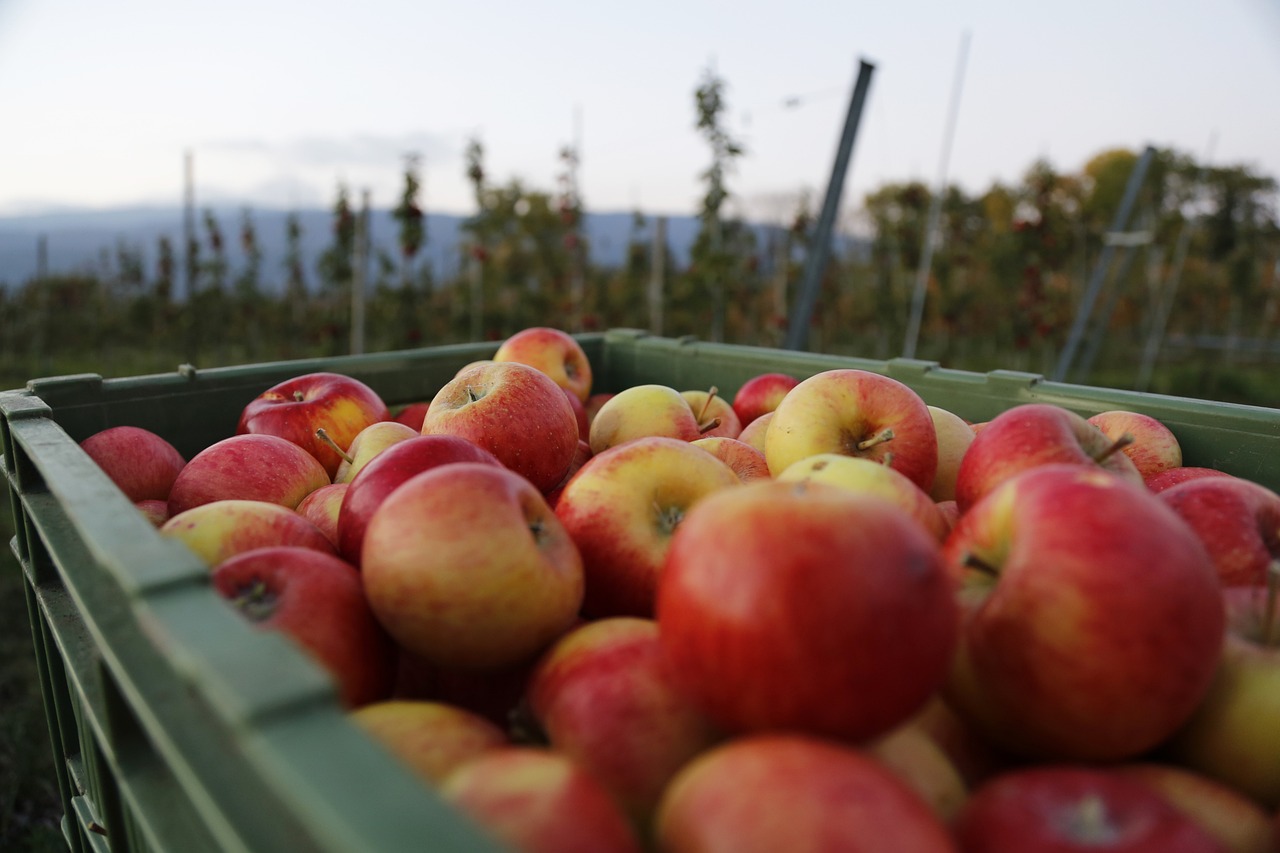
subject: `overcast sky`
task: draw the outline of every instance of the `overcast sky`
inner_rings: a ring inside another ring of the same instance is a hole
[[[695,211],[710,152],[694,128],[693,90],[711,65],[727,84],[727,126],[748,148],[730,179],[730,190],[758,217],[783,219],[802,189],[822,199],[860,59],[875,66],[846,192],[851,200],[890,180],[938,180],[952,90],[963,80],[948,176],[972,192],[1019,177],[1037,157],[1069,172],[1103,149],[1154,144],[1280,176],[1280,3],[1275,0],[1076,0],[1072,2],[756,2],[752,0],[469,2],[223,0],[211,4],[173,0],[0,0],[0,216],[61,207],[180,203],[184,152],[193,154],[197,202],[280,207],[330,205],[340,181],[384,207],[395,204],[405,152],[420,153],[427,210],[468,214],[473,209],[462,158],[468,138],[482,139],[491,178],[554,191],[562,145],[581,141],[581,190],[588,209],[681,214]]]

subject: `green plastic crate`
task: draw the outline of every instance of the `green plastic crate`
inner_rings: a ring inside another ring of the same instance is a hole
[[[0,442],[17,528],[12,546],[26,579],[27,603],[63,806],[65,832],[71,850],[156,851],[494,851],[498,849],[346,719],[326,676],[287,640],[250,627],[211,591],[207,567],[178,543],[160,537],[79,447],[77,442],[110,425],[133,424],[163,434],[187,457],[233,432],[243,406],[268,386],[305,372],[328,370],[359,377],[393,405],[427,399],[463,365],[491,355],[497,344],[469,344],[371,355],[280,362],[109,380],[91,374],[32,380],[24,390],[0,393]],[[596,390],[615,391],[640,383],[663,383],[681,390],[716,388],[727,398],[756,373],[779,371],[801,378],[827,369],[852,366],[892,376],[918,391],[926,401],[978,422],[1020,403],[1047,401],[1086,415],[1124,408],[1156,416],[1176,432],[1187,464],[1219,468],[1280,490],[1280,410],[1070,385],[1019,372],[971,373],[913,360],[878,361],[650,336],[630,329],[578,336],[593,365]]]

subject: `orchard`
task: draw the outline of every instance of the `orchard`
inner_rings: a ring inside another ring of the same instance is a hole
[[[802,376],[763,372],[734,391],[646,384],[608,391],[594,387],[592,365],[573,335],[533,326],[503,340],[491,358],[466,365],[430,399],[389,407],[368,384],[338,373],[304,373],[246,400],[235,431],[185,459],[162,435],[135,427],[110,427],[81,445],[162,535],[185,543],[209,564],[211,588],[255,626],[291,637],[330,677],[349,718],[459,812],[511,849],[525,851],[1143,851],[1280,852],[1280,495],[1256,481],[1184,462],[1175,432],[1148,414],[1110,409],[1085,417],[1051,403],[1016,404],[983,423],[932,405],[896,378],[848,367]]]

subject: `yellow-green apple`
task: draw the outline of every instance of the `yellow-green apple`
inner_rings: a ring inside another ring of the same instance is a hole
[[[332,482],[318,459],[294,443],[274,435],[260,434],[243,434],[220,440],[198,452],[182,469],[174,481],[168,497],[170,515],[174,516],[205,503],[230,499],[268,501],[294,510],[310,492]]]
[[[730,401],[718,395],[717,388],[713,387],[709,390],[686,390],[681,393],[694,413],[702,436],[717,436],[735,438],[741,433],[742,425]]]
[[[771,475],[763,452],[753,446],[738,439],[720,436],[709,436],[691,441],[692,446],[700,447],[716,456],[732,468],[743,482],[770,478]]]
[[[967,421],[950,411],[936,406],[928,406],[934,424],[938,446],[938,460],[936,474],[929,494],[937,503],[955,499],[955,486],[961,460],[967,451],[975,436],[974,431]]]
[[[800,382],[797,378],[780,372],[768,372],[751,377],[739,387],[732,400],[732,405],[743,427],[749,424],[761,415],[773,411],[784,396]]]
[[[890,465],[928,493],[937,471],[938,443],[933,422],[926,403],[914,390],[894,378],[859,369],[842,368],[823,371],[800,382],[780,402],[769,425],[765,451],[769,466],[775,476],[795,462],[818,453],[832,453],[869,458]]]
[[[465,369],[442,387],[433,398],[422,428],[423,435],[453,435],[470,441],[493,454],[508,468],[529,480],[539,491],[546,492],[559,485],[577,452],[578,423],[562,389],[542,371],[518,362],[492,362]]]
[[[342,453],[343,459],[333,477],[334,483],[348,483],[375,456],[398,442],[420,436],[421,432],[405,424],[390,420],[371,424],[357,434],[350,444]]]
[[[1016,405],[996,416],[977,434],[963,458],[957,475],[955,497],[962,513],[1002,482],[1023,471],[1048,464],[1071,464],[1091,469],[1101,469],[1138,483],[1143,481],[1133,463],[1122,451],[1125,442],[1111,440],[1083,417],[1069,410],[1053,404],[1031,403]]]
[[[970,795],[953,828],[961,850],[988,853],[1091,853],[1106,851],[1117,853],[1223,853],[1224,848],[1192,819],[1174,807],[1164,797],[1141,782],[1111,768],[1069,764],[1046,764],[1010,770],[986,782]]]
[[[419,432],[430,404],[430,400],[422,400],[407,404],[394,413],[392,419],[397,422],[406,425]]]
[[[775,476],[777,480],[788,482],[817,482],[826,483],[856,492],[880,497],[898,506],[914,519],[939,543],[949,533],[950,525],[933,499],[910,479],[888,465],[867,458],[850,456],[834,453],[821,453],[796,461]]]
[[[345,481],[322,486],[309,494],[296,508],[297,513],[310,521],[325,534],[336,549],[339,544],[338,524],[342,505],[350,484]]]
[[[376,457],[352,479],[340,508],[338,522],[338,551],[343,558],[359,567],[367,525],[375,510],[392,491],[415,475],[442,465],[458,462],[485,463],[501,467],[501,462],[490,452],[463,438],[447,435],[421,435],[415,438],[397,443]]]
[[[662,436],[689,442],[704,435],[695,413],[681,393],[672,387],[659,384],[643,384],[632,386],[616,393],[600,407],[591,423],[589,440],[593,453],[599,454],[605,450],[642,437]]]
[[[543,655],[531,675],[526,694],[529,711],[552,747],[577,761],[609,790],[637,826],[648,826],[663,789],[683,764],[721,739],[720,733],[673,683],[661,655],[656,622],[636,617],[611,617],[588,622],[567,633]]]
[[[924,729],[913,723],[909,722],[864,745],[865,751],[888,768],[918,794],[932,809],[944,823],[950,824],[963,805],[968,795],[968,788],[961,774],[947,754]]]
[[[135,503],[146,500],[167,500],[174,481],[185,464],[185,459],[175,447],[160,435],[144,428],[122,425],[102,430],[81,441],[81,447],[129,499]]]
[[[343,706],[352,709],[389,698],[394,673],[395,647],[370,610],[356,569],[336,556],[312,549],[294,546],[274,546],[241,553],[221,562],[212,573],[212,587],[247,619],[261,629],[279,631],[293,639],[333,677]]]
[[[134,502],[135,507],[151,522],[154,527],[159,528],[169,517],[168,504],[167,500],[148,499]]]
[[[576,339],[564,331],[549,327],[527,327],[506,338],[499,346],[493,357],[495,362],[517,362],[536,368],[548,376],[558,385],[573,393],[584,404],[591,392],[593,378],[592,367],[586,353]]]
[[[676,683],[717,723],[732,733],[784,729],[858,741],[884,734],[918,711],[943,682],[955,648],[958,616],[953,584],[941,561],[939,544],[905,511],[883,499],[825,483],[759,481],[715,493],[693,506],[673,536],[659,579],[656,612],[661,644]]]
[[[1004,481],[961,516],[942,548],[946,563],[961,585],[962,623],[958,653],[944,692],[949,704],[987,739],[1020,757],[1043,760],[1115,761],[1133,758],[1158,745],[1185,723],[1205,695],[1221,657],[1224,614],[1221,589],[1208,554],[1194,533],[1176,514],[1142,486],[1094,466],[1059,464],[1033,468]]]
[[[1162,471],[1182,466],[1182,450],[1177,437],[1168,426],[1158,419],[1146,414],[1125,410],[1109,410],[1090,416],[1087,420],[1114,442],[1131,435],[1132,440],[1121,449],[1128,456],[1144,479]]]
[[[331,372],[313,372],[294,377],[269,388],[248,403],[241,413],[237,426],[237,434],[267,434],[282,437],[305,449],[321,462],[330,478],[335,474],[343,458],[328,444],[316,435],[321,428],[338,447],[346,449],[361,430],[375,422],[390,420],[390,412],[384,401],[370,386],[353,377]]]
[[[683,439],[648,435],[593,455],[563,488],[554,511],[582,555],[586,586],[583,613],[592,618],[625,615],[652,617],[656,582],[672,536],[689,510],[708,495],[720,490],[743,485],[735,472],[721,460]]]
[[[1163,490],[1156,496],[1183,519],[1205,545],[1220,579],[1225,586],[1265,584],[1270,565],[1280,561],[1280,494],[1252,481],[1237,477],[1205,477]]]
[[[367,596],[376,615],[399,645],[438,665],[484,668],[512,664],[539,652],[576,621],[583,596],[583,568],[577,548],[540,493],[528,480],[503,466],[459,462],[434,468],[412,477],[387,496],[368,523],[361,553],[361,568]]]
[[[1183,466],[1176,468],[1168,469],[1144,478],[1144,482],[1150,491],[1158,493],[1187,481],[1208,477],[1227,477],[1234,476],[1218,469],[1198,466]]]
[[[642,853],[639,836],[600,782],[568,756],[550,750],[526,746],[511,746],[490,750],[461,764],[444,778],[438,791],[447,802],[499,841],[522,853]]]
[[[1280,609],[1274,581],[1270,586],[1232,587],[1224,590],[1228,622],[1221,665],[1206,696],[1188,722],[1167,744],[1167,753],[1172,761],[1221,781],[1273,811],[1280,807]]]
[[[768,425],[774,417],[774,412],[767,412],[745,425],[737,439],[756,448],[767,457],[767,445]]]
[[[313,549],[332,555],[336,553],[331,541],[316,525],[293,510],[270,502],[235,499],[227,499],[199,505],[169,518],[158,530],[161,534],[181,541],[213,567],[236,554],[262,547],[278,545],[294,545]]]
[[[1141,782],[1161,794],[1176,808],[1191,818],[1220,842],[1227,853],[1276,853],[1280,848],[1280,840],[1275,837],[1270,815],[1254,801],[1227,785],[1196,772],[1173,764],[1144,761],[1117,765],[1116,770]]]
[[[503,729],[478,714],[444,703],[430,701],[390,699],[365,705],[348,713],[350,720],[384,748],[410,768],[428,785],[435,788],[455,769],[489,751],[509,746],[510,741]]]
[[[657,846],[664,853],[701,853],[714,850],[738,853],[859,853],[863,851],[893,851],[897,853],[951,853],[958,850],[946,827],[922,798],[881,763],[851,746],[799,734],[779,733],[739,737],[700,755],[682,769],[664,794],[655,823]]]

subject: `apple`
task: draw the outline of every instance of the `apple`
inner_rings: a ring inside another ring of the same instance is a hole
[[[769,424],[765,452],[774,477],[798,460],[821,453],[832,453],[869,458],[890,465],[928,493],[937,471],[938,441],[927,405],[913,389],[890,377],[861,369],[830,369],[801,381],[780,401]]]
[[[717,388],[713,387],[706,391],[698,390],[688,390],[680,392],[694,413],[699,426],[700,435],[735,438],[741,433],[742,425],[730,401],[718,395]]]
[[[1118,853],[1222,853],[1223,847],[1199,825],[1142,782],[1109,768],[1051,764],[1010,770],[982,785],[970,795],[953,828],[961,850],[989,853],[1057,853],[1111,851]]]
[[[952,709],[939,692],[929,699],[923,708],[903,726],[919,730],[930,738],[948,758],[964,782],[967,791],[1015,764],[1014,758],[999,749]]]
[[[686,441],[661,435],[638,438],[593,455],[564,487],[555,506],[556,515],[581,553],[586,583],[583,613],[592,618],[626,615],[652,617],[656,582],[672,536],[689,510],[708,495],[720,490],[744,485],[725,462]]]
[[[518,362],[492,362],[465,369],[442,387],[433,398],[422,428],[423,435],[451,435],[471,441],[494,455],[508,468],[529,480],[539,491],[546,492],[560,484],[577,451],[578,423],[562,389],[540,370]]]
[[[866,458],[832,453],[820,453],[797,461],[776,475],[776,479],[785,482],[822,482],[860,493],[880,497],[898,506],[919,523],[932,537],[940,542],[949,532],[951,526],[932,498],[905,475],[883,463]]]
[[[246,434],[233,436],[216,442],[197,453],[178,473],[168,497],[170,515],[174,516],[205,503],[229,499],[267,501],[292,509],[296,508],[308,494],[332,481],[317,459],[296,444],[278,436],[263,434]]]
[[[1228,623],[1221,665],[1208,692],[1189,720],[1166,745],[1168,757],[1174,762],[1218,780],[1258,802],[1270,812],[1280,808],[1280,606],[1277,602],[1277,581],[1274,573],[1268,586],[1232,587],[1224,590]]]
[[[955,487],[961,461],[975,437],[975,432],[967,421],[948,410],[932,405],[928,408],[934,424],[938,445],[938,461],[934,482],[928,493],[938,503],[955,500]]]
[[[337,549],[339,543],[338,525],[342,505],[350,484],[345,481],[321,486],[309,494],[296,508],[296,512],[318,527]]]
[[[493,362],[516,362],[535,368],[551,378],[556,384],[574,394],[580,402],[585,403],[591,392],[593,377],[591,364],[583,348],[574,337],[561,330],[548,327],[528,327],[517,332],[503,341],[493,356]]]
[[[858,741],[884,734],[918,711],[944,681],[956,643],[957,615],[953,584],[941,561],[938,543],[905,511],[883,499],[825,483],[757,481],[715,493],[693,506],[673,536],[659,579],[656,608],[661,646],[677,683],[713,720],[732,733],[784,729]]]
[[[508,469],[486,463],[459,463],[437,467],[414,476],[387,496],[368,523],[361,553],[361,567],[367,596],[377,617],[401,646],[437,665],[484,668],[509,665],[539,652],[575,622],[583,597],[583,568],[577,548],[540,493],[528,480]]]
[[[438,788],[443,799],[499,841],[523,853],[641,853],[642,847],[636,832],[601,783],[569,757],[549,750],[525,746],[510,746],[490,750],[461,764],[446,776]]]
[[[1168,469],[1144,478],[1144,482],[1150,491],[1158,493],[1187,481],[1207,477],[1227,477],[1234,476],[1220,470],[1212,468],[1195,466],[1183,466],[1176,468]]]
[[[656,847],[665,853],[701,853],[706,850],[739,853],[778,853],[782,851],[811,851],[815,853],[857,853],[861,851],[892,851],[902,853],[946,853],[958,850],[945,825],[913,790],[875,759],[846,745],[802,735],[778,733],[739,737],[704,753],[683,768],[665,792],[655,822]]]
[[[584,408],[588,418],[588,425],[592,422],[601,407],[614,395],[613,392],[592,392],[584,403]]]
[[[541,657],[530,677],[526,693],[529,711],[553,748],[573,758],[606,787],[638,826],[647,826],[667,783],[686,762],[721,739],[720,732],[676,687],[661,656],[657,625],[653,620],[633,617],[612,617],[585,623],[563,636]]]
[[[774,412],[767,412],[744,426],[737,439],[754,447],[767,456],[767,444],[768,426],[774,417]]]
[[[392,697],[403,699],[423,699],[442,702],[477,713],[503,728],[515,741],[536,742],[541,737],[528,730],[524,699],[529,677],[538,659],[537,654],[505,666],[480,669],[436,665],[402,648],[396,659],[396,679]]]
[[[510,746],[510,740],[501,728],[478,714],[444,703],[430,701],[391,699],[368,704],[349,712],[349,719],[376,742],[411,769],[432,788],[437,788],[450,773],[472,760],[490,751]]]
[[[396,443],[419,436],[421,432],[405,424],[390,420],[376,422],[366,427],[358,433],[347,448],[340,454],[343,458],[333,477],[334,483],[349,483],[360,470],[375,456]]]
[[[148,499],[134,502],[135,507],[151,522],[154,527],[159,528],[169,517],[168,500]]]
[[[490,452],[465,439],[448,435],[420,436],[393,445],[373,459],[352,479],[339,511],[338,524],[338,549],[343,558],[359,567],[362,548],[368,523],[374,512],[391,492],[415,475],[439,466],[456,462],[484,463],[501,467],[501,462]]]
[[[248,403],[239,417],[236,432],[240,434],[269,434],[286,439],[305,449],[321,462],[331,480],[343,458],[327,443],[316,435],[321,428],[338,447],[346,449],[359,432],[372,423],[391,419],[388,407],[378,394],[366,384],[355,378],[331,372],[314,372],[294,377],[269,388]]]
[[[585,441],[589,439],[590,423],[589,417],[584,404],[570,389],[564,389],[565,395],[573,411],[578,428],[578,439]]]
[[[342,703],[349,709],[389,698],[394,671],[395,651],[392,643],[375,618],[366,601],[359,574],[354,567],[334,555],[298,546],[273,546],[242,552],[220,563],[212,573],[213,588],[258,628],[282,632],[298,643],[334,677]]]
[[[1113,761],[1133,758],[1156,746],[1183,725],[1203,699],[1220,660],[1224,619],[1221,588],[1207,552],[1190,528],[1145,487],[1092,465],[1042,465],[1007,479],[961,516],[943,546],[943,558],[960,584],[963,619],[957,656],[944,690],[948,703],[986,738],[1013,755],[1040,760]]]
[[[790,375],[778,372],[769,372],[753,376],[740,386],[733,398],[732,405],[743,428],[763,414],[774,411],[781,399],[801,381]]]
[[[1054,404],[1030,403],[1015,406],[996,416],[975,436],[958,469],[955,491],[955,498],[962,513],[1002,482],[1025,470],[1048,464],[1071,464],[1091,469],[1102,469],[1139,483],[1143,481],[1132,461],[1122,451],[1125,442],[1110,439],[1080,415]]]
[[[420,433],[423,420],[430,404],[428,399],[407,404],[394,414],[392,420],[410,427]]]
[[[167,501],[171,487],[179,472],[185,466],[185,459],[177,449],[165,439],[152,431],[138,427],[123,425],[108,428],[95,433],[82,441],[80,446],[133,503],[149,500]]]
[[[316,525],[293,510],[270,502],[234,499],[227,499],[199,505],[169,518],[159,529],[160,534],[182,542],[213,567],[236,554],[266,546],[291,545],[309,548],[331,555],[335,555],[335,549],[326,535]]]
[[[561,484],[546,494],[547,503],[554,509],[565,486],[568,482],[577,472],[593,455],[588,442],[584,439],[580,439],[578,443],[578,449]]]
[[[616,393],[601,406],[591,423],[589,440],[593,453],[599,454],[608,449],[639,438],[657,436],[673,438],[688,442],[702,437],[703,431],[695,413],[683,395],[672,387],[659,384],[639,384]]]
[[[1280,839],[1275,838],[1269,814],[1242,793],[1222,783],[1188,769],[1171,764],[1152,761],[1116,765],[1116,771],[1139,781],[1160,794],[1175,807],[1193,820],[1210,835],[1217,839],[1228,853],[1276,853],[1280,848]]]
[[[968,788],[958,769],[940,745],[920,726],[909,722],[864,745],[865,752],[884,765],[921,797],[944,823],[950,824],[963,806],[968,796]]]
[[[1236,477],[1205,477],[1159,491],[1158,497],[1189,525],[1206,547],[1221,581],[1226,586],[1264,584],[1270,565],[1280,560],[1280,494],[1252,481]]]
[[[1113,441],[1121,440],[1125,435],[1132,436],[1132,440],[1121,449],[1130,459],[1144,479],[1166,470],[1182,467],[1182,451],[1176,435],[1162,421],[1143,413],[1124,410],[1109,410],[1091,416],[1087,420]]]
[[[720,436],[710,436],[693,440],[692,445],[708,451],[732,468],[742,482],[771,478],[766,458],[761,450],[738,439]]]

